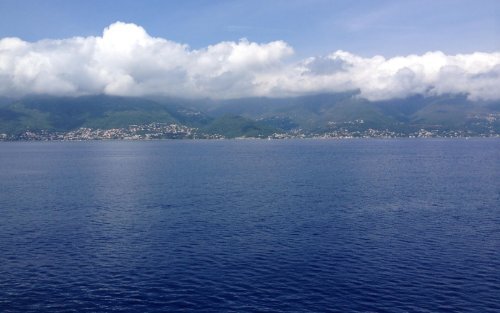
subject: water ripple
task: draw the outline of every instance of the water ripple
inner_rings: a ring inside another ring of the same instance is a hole
[[[99,312],[103,311],[136,312],[192,311],[217,312],[500,312],[498,297],[500,289],[500,172],[498,168],[499,140],[395,141],[360,140],[356,141],[291,141],[157,142],[31,143],[1,144],[0,156],[0,312]]]

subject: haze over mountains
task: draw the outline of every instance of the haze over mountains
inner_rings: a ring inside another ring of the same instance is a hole
[[[321,134],[340,128],[352,131],[364,131],[370,129],[394,131],[403,135],[421,129],[445,131],[467,131],[471,135],[491,135],[500,134],[500,101],[471,101],[462,95],[454,95],[434,97],[415,96],[404,99],[381,101],[370,101],[360,98],[353,92],[332,94],[322,94],[296,97],[276,98],[257,97],[227,100],[200,99],[196,100],[164,97],[148,98],[108,96],[104,95],[75,97],[31,96],[15,100],[4,98],[0,100],[0,133],[11,135],[18,135],[28,130],[33,131],[66,132],[83,127],[97,129],[123,128],[132,125],[142,125],[152,123],[176,124],[194,128],[210,134],[220,134],[226,137],[264,137],[276,133],[298,132]]]

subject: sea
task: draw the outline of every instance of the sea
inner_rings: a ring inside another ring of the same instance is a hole
[[[54,142],[0,142],[0,312],[414,312],[500,312],[500,139],[354,139],[350,140],[193,140]]]

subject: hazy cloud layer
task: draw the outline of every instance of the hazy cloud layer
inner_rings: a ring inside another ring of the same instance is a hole
[[[30,94],[71,95],[100,94],[135,96],[152,95],[166,95],[188,97],[234,98],[252,96],[282,96],[321,92],[335,92],[351,90],[359,90],[362,97],[372,100],[399,98],[414,94],[433,95],[452,93],[466,93],[473,99],[500,100],[500,53],[479,53],[456,55],[446,55],[440,51],[386,59],[381,56],[365,58],[340,50],[327,56],[313,57],[297,62],[292,62],[289,57],[294,53],[293,48],[283,41],[260,44],[242,40],[238,42],[223,42],[194,51],[185,45],[148,35],[144,29],[136,25],[117,22],[106,28],[101,37],[77,37],[59,40],[44,40],[32,43],[16,38],[5,38],[0,40],[0,95],[11,96]]]

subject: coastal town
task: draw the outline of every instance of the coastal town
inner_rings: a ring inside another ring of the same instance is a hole
[[[196,129],[181,125],[175,124],[153,123],[142,125],[131,125],[125,128],[95,129],[83,127],[67,132],[57,132],[44,130],[38,131],[32,131],[28,130],[17,135],[9,136],[6,134],[0,134],[0,140],[9,141],[74,141],[97,140],[143,140],[166,139],[219,139],[220,136],[214,135],[201,135],[197,134]]]
[[[457,138],[480,137],[500,137],[500,135],[492,131],[479,133],[467,130],[420,129],[409,132],[399,132],[387,129],[352,129],[332,124],[329,130],[318,132],[305,131],[301,129],[296,129],[286,132],[276,132],[269,135],[229,137],[220,134],[208,133],[199,129],[177,124],[157,123],[151,123],[143,125],[131,125],[125,128],[97,129],[83,127],[66,132],[61,132],[45,130],[27,130],[15,135],[0,134],[0,141],[78,141],[101,140],[149,140],[172,139],[277,139],[340,139],[363,138]],[[354,124],[363,122],[357,121]]]

